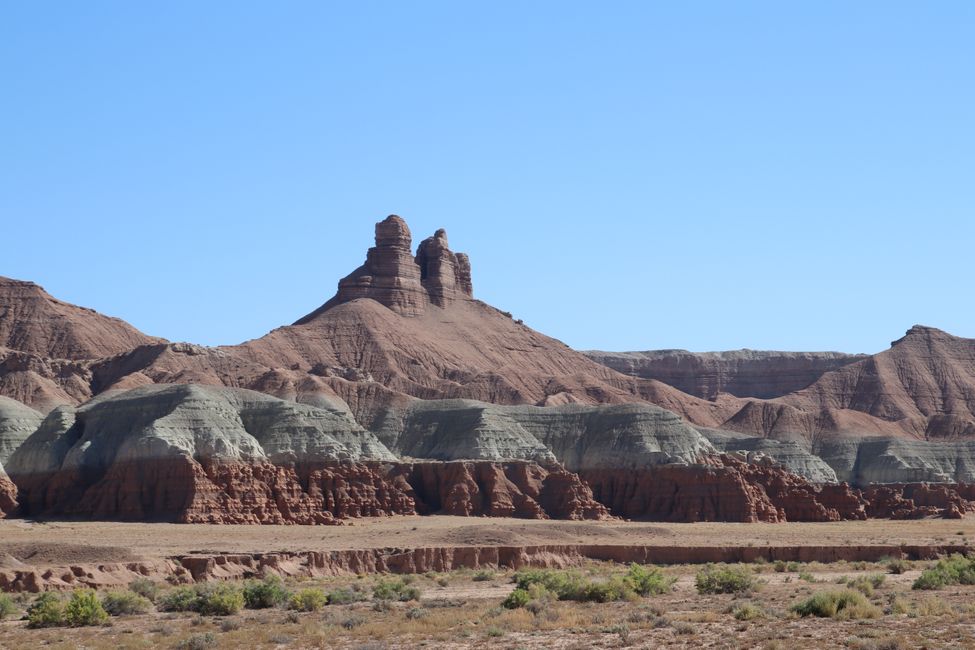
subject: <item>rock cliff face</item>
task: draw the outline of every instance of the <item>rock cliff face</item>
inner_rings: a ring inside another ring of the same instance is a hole
[[[579,474],[592,487],[594,498],[608,506],[612,514],[634,519],[680,522],[689,521],[767,522],[800,521],[834,521],[866,518],[865,504],[859,494],[844,484],[817,486],[777,466],[747,463],[727,455],[723,455],[706,464],[686,465],[674,464],[642,469],[584,471]]]
[[[966,440],[950,441],[932,441],[883,438],[843,438],[826,438],[814,444],[813,451],[834,469],[838,480],[862,486],[874,483],[905,483],[924,482],[947,483],[975,483],[975,441]]]
[[[694,353],[684,350],[661,350],[641,352],[617,352],[589,351],[583,352],[590,358],[624,374],[661,381],[691,395],[710,400],[715,400],[719,393],[729,393],[739,397],[774,398],[805,388],[826,373],[862,359],[867,355],[853,355],[836,352],[789,352],[745,350]]]

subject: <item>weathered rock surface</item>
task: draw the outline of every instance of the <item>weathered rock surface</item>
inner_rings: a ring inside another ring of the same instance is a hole
[[[42,419],[41,414],[15,400],[0,396],[0,466],[7,462],[15,449],[31,434],[36,430]]]
[[[861,497],[845,485],[817,486],[776,466],[747,463],[726,454],[707,464],[685,465],[672,464],[643,469],[582,471],[579,475],[592,487],[594,498],[608,506],[612,514],[632,519],[679,522],[692,521],[766,522],[801,521],[834,521],[866,518],[865,505]]]
[[[867,512],[868,516],[878,518],[903,519],[917,519],[926,517],[961,518],[967,513],[975,511],[975,485],[934,485],[921,483],[901,485],[876,485],[865,488],[862,493],[868,503]]]
[[[922,482],[945,483],[975,483],[975,440],[940,441],[908,440],[897,438],[870,438],[830,437],[816,442],[813,446],[813,451],[834,469],[838,479],[859,486],[865,486],[874,483],[909,483]]]
[[[698,429],[706,437],[719,452],[743,454],[749,462],[760,462],[761,457],[767,457],[790,472],[800,476],[814,483],[834,483],[838,481],[836,473],[828,463],[796,442],[790,440],[782,441],[725,431],[703,428]]]
[[[3,518],[13,512],[17,507],[17,489],[15,485],[9,478],[5,472],[2,463],[0,463],[0,518]]]
[[[711,444],[695,429],[670,412],[648,404],[630,404],[606,406],[571,405],[542,407],[526,406],[501,406],[466,400],[414,400],[404,407],[387,409],[376,420],[375,433],[394,453],[407,457],[447,460],[466,459],[504,460],[509,459],[529,459],[545,464],[557,461],[573,472],[581,469],[639,467],[675,462],[692,463],[715,451]]]
[[[159,340],[145,335],[121,320],[104,316],[94,311],[59,301],[34,283],[0,277],[0,346],[46,358],[63,359],[90,359],[119,353],[139,345]]]
[[[661,381],[691,395],[712,400],[720,393],[728,393],[740,397],[773,398],[806,388],[825,373],[865,358],[862,354],[854,355],[836,352],[794,352],[743,350],[695,353],[684,350],[660,350],[640,352],[620,352],[584,351],[588,357],[619,372],[633,376]]]

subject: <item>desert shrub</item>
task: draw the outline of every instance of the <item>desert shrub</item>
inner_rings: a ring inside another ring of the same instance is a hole
[[[481,570],[476,572],[472,578],[472,580],[476,582],[489,581],[493,580],[495,576],[494,572],[487,570]]]
[[[410,620],[415,620],[423,618],[428,615],[427,611],[418,607],[414,607],[407,610],[405,614],[406,618]]]
[[[28,627],[33,628],[39,628],[60,626],[64,624],[64,607],[60,598],[54,593],[46,592],[37,597],[27,610]]]
[[[735,619],[741,621],[747,621],[762,617],[764,615],[762,609],[753,603],[742,603],[732,608],[732,614]]]
[[[206,650],[217,645],[217,640],[215,635],[211,632],[194,635],[185,639],[175,647],[180,650]]]
[[[211,586],[209,585],[196,589],[198,598],[196,611],[204,615],[225,616],[236,614],[245,606],[243,591],[237,586],[225,583]]]
[[[354,615],[345,619],[341,624],[344,629],[350,630],[362,625],[367,621],[363,617]]]
[[[406,583],[402,580],[381,580],[374,586],[373,593],[373,597],[378,600],[389,600],[402,601],[419,600],[420,595],[420,591],[418,587]]]
[[[289,603],[290,609],[300,611],[308,612],[317,611],[323,607],[328,603],[328,597],[321,589],[311,588],[306,588],[298,591],[292,594]]]
[[[642,596],[662,594],[668,592],[673,588],[676,578],[667,576],[658,568],[651,566],[644,566],[633,563],[624,578],[628,583],[634,592]]]
[[[936,597],[927,597],[920,601],[917,605],[916,611],[918,616],[939,616],[951,613],[953,612],[952,607],[948,603],[941,599]]]
[[[888,573],[897,575],[902,574],[911,569],[912,565],[910,561],[902,559],[891,559],[886,564],[886,569]]]
[[[12,597],[4,593],[0,593],[0,621],[13,616],[19,611],[19,608]]]
[[[875,574],[867,576],[861,576],[847,581],[848,587],[859,591],[869,597],[873,595],[875,589],[881,587],[885,581],[885,576],[882,574]]]
[[[130,615],[137,614],[144,614],[150,611],[153,607],[152,603],[149,599],[131,591],[111,591],[104,594],[102,598],[102,605],[107,613],[112,616]]]
[[[64,620],[67,625],[74,627],[100,625],[107,621],[108,615],[99,600],[95,591],[91,589],[82,589],[74,591],[64,609]]]
[[[193,611],[197,608],[198,595],[196,590],[192,587],[186,586],[182,586],[169,591],[165,593],[159,598],[158,603],[159,609],[163,611],[174,612],[182,612]]]
[[[361,593],[355,590],[348,588],[338,588],[327,593],[327,603],[330,605],[340,605],[347,604],[364,600],[365,596]]]
[[[130,591],[151,601],[155,602],[159,595],[160,591],[160,584],[147,578],[139,578],[130,582],[128,586]]]
[[[242,621],[237,618],[226,618],[221,621],[220,628],[222,632],[230,632],[238,630],[242,627]]]
[[[935,566],[922,572],[921,576],[913,582],[913,589],[920,590],[928,590],[939,589],[949,585],[963,584],[968,585],[975,584],[975,559],[970,559],[960,555],[954,555],[949,558],[940,560]]]
[[[243,595],[245,606],[250,609],[262,609],[276,607],[285,603],[289,599],[290,594],[283,584],[280,578],[276,576],[270,576],[259,581],[253,580],[245,582],[243,589]]]
[[[502,601],[501,606],[507,609],[515,609],[525,607],[529,602],[531,600],[527,589],[519,587],[515,589]]]
[[[731,567],[709,565],[696,574],[695,583],[697,590],[700,594],[717,594],[744,593],[754,590],[757,586],[757,582],[752,572],[746,567]]]
[[[881,614],[879,608],[869,602],[863,593],[850,589],[818,592],[803,601],[792,606],[790,610],[804,617],[809,616],[844,619],[878,618]]]
[[[693,625],[687,622],[675,622],[672,627],[678,635],[688,635],[695,634],[695,629]]]

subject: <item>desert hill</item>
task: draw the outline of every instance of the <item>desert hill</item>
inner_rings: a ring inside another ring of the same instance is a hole
[[[673,412],[694,425],[795,442],[808,450],[833,437],[862,437],[961,440],[975,437],[975,366],[972,341],[918,325],[885,352],[866,357],[836,353],[765,353],[746,351],[705,355],[671,351],[660,353],[581,353],[528,327],[473,297],[471,260],[451,250],[443,229],[422,241],[413,253],[412,236],[403,219],[392,215],[376,225],[375,244],[367,253],[365,263],[339,282],[336,294],[313,312],[258,339],[236,345],[211,348],[149,337],[120,321],[58,301],[33,284],[5,279],[0,287],[0,393],[44,412],[59,404],[78,405],[106,391],[127,390],[150,384],[190,383],[250,389],[309,404],[346,406],[361,426],[375,428],[389,408],[406,408],[414,398],[429,400],[467,399],[502,405],[536,405],[651,403]]]

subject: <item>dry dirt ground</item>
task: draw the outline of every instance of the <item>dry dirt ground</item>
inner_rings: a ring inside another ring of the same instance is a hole
[[[22,560],[25,552],[34,554],[27,562],[36,566],[45,565],[150,559],[201,552],[256,553],[397,547],[563,544],[640,544],[670,546],[786,546],[809,545],[956,544],[975,539],[975,519],[898,521],[880,520],[827,523],[749,524],[721,523],[670,524],[615,521],[587,522],[477,518],[436,516],[397,517],[355,520],[352,524],[340,526],[276,526],[163,524],[96,522],[32,522],[21,520],[0,520],[0,556],[6,552]]]
[[[406,577],[420,592],[420,600],[384,605],[371,597],[373,586],[385,577],[368,575],[287,580],[289,589],[355,587],[364,601],[325,607],[317,612],[299,613],[280,608],[242,611],[230,617],[205,617],[191,613],[157,612],[112,618],[108,627],[29,629],[20,616],[36,595],[14,594],[17,612],[0,623],[0,648],[336,648],[621,648],[846,648],[866,650],[975,648],[975,586],[950,586],[937,591],[913,591],[912,582],[932,561],[910,562],[905,573],[890,574],[885,563],[742,564],[760,580],[759,589],[743,595],[703,595],[694,587],[699,565],[663,566],[663,571],[677,579],[672,592],[608,604],[549,601],[531,609],[504,610],[499,604],[513,590],[512,571],[477,572],[468,570]],[[596,543],[682,545],[958,544],[975,538],[975,520],[873,521],[830,524],[670,524],[521,521],[438,517],[368,520],[344,527],[212,526],[154,524],[0,522],[0,557],[37,566],[153,558],[196,552],[254,552],[479,544]],[[788,608],[815,592],[839,589],[841,579],[882,574],[886,577],[870,598],[879,617],[856,620],[799,617]],[[605,562],[590,562],[577,569],[596,581],[623,573],[627,567]],[[742,603],[752,604],[759,617],[740,621],[734,612]]]

